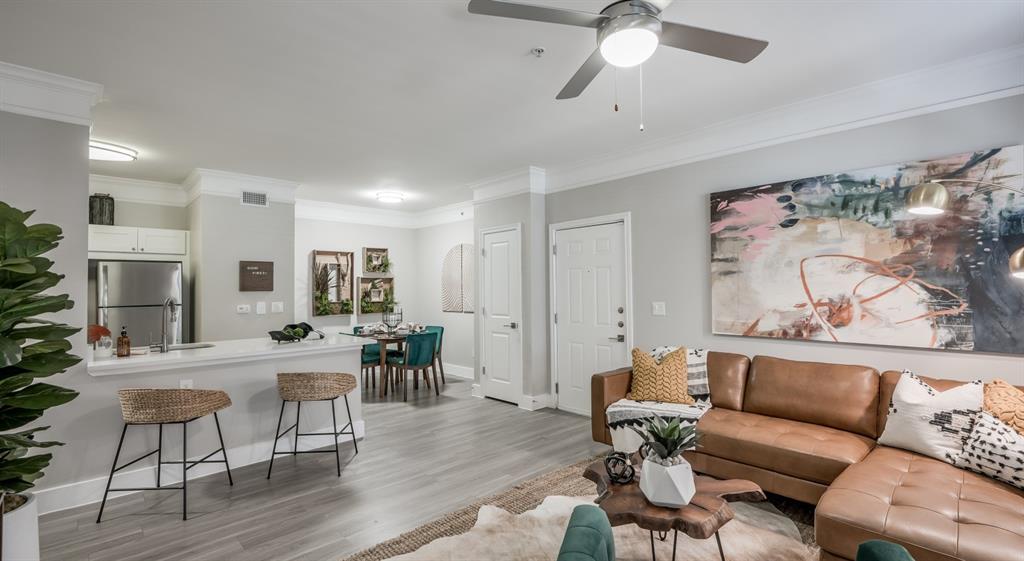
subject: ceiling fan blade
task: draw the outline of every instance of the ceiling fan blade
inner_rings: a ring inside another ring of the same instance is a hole
[[[585,27],[596,28],[607,19],[605,15],[524,4],[513,3],[496,0],[470,0],[468,7],[469,13],[535,21]]]
[[[584,90],[594,79],[604,67],[606,63],[599,49],[594,51],[573,76],[555,98],[558,100],[574,98],[580,95]]]
[[[698,53],[743,63],[748,62],[758,56],[767,46],[769,42],[692,26],[669,22],[662,22],[661,44]]]

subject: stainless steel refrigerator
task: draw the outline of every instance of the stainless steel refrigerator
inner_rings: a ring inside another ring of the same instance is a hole
[[[116,338],[122,327],[126,326],[133,346],[143,346],[160,341],[164,314],[163,306],[167,298],[173,298],[178,307],[173,314],[168,314],[168,343],[175,344],[186,342],[187,310],[183,297],[182,263],[178,262],[131,261],[90,261],[90,283],[96,287],[90,294],[90,321],[106,326]]]

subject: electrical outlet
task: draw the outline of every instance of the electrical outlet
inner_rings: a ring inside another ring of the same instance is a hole
[[[256,315],[265,315],[267,312],[267,305],[265,301],[260,301],[256,303]]]
[[[281,301],[276,301],[271,303],[271,313],[284,313],[284,303]]]
[[[180,390],[181,389],[193,389],[193,380],[191,379],[181,379],[179,383]]]
[[[652,316],[667,316],[666,307],[666,302],[652,302]]]
[[[236,313],[241,314],[246,314],[250,313],[251,309],[251,306],[247,304],[240,304],[236,306]]]

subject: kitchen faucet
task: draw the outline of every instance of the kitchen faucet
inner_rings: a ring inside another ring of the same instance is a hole
[[[174,331],[168,332],[168,323],[177,321],[177,308],[179,305],[174,297],[168,297],[164,302],[162,308],[161,334],[160,345],[160,352],[164,353],[168,352],[169,343],[168,342],[168,335],[173,339],[174,335]]]

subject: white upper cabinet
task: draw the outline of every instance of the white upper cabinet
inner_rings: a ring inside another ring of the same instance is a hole
[[[182,255],[187,253],[187,232],[180,230],[145,228],[138,228],[138,243],[139,251],[144,253],[175,254]]]
[[[89,225],[89,241],[88,248],[90,252],[125,253],[138,253],[172,255],[187,255],[188,231],[181,230],[95,225]]]
[[[105,252],[134,253],[138,251],[138,228],[96,225],[89,225],[88,245],[89,251]]]

